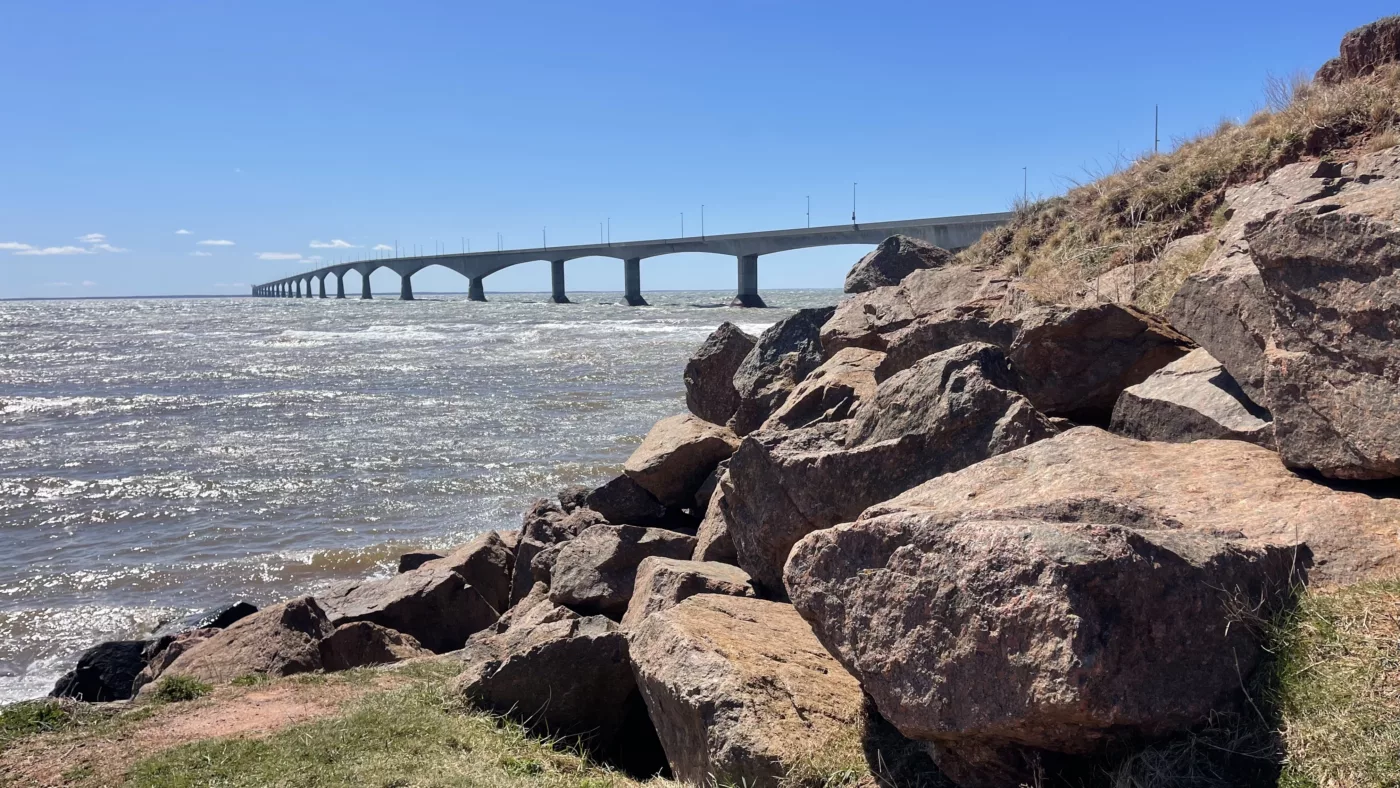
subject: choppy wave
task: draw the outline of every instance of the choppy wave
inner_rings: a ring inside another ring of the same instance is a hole
[[[684,407],[680,371],[693,348],[724,319],[756,335],[787,313],[783,308],[757,312],[725,308],[728,293],[665,293],[644,310],[623,306],[604,293],[563,308],[534,295],[494,296],[488,305],[442,296],[405,305],[391,300],[274,302],[250,299],[0,302],[0,521],[6,552],[0,563],[0,702],[43,694],[82,649],[100,640],[144,635],[163,622],[242,598],[262,604],[349,578],[388,574],[404,550],[449,548],[489,528],[515,528],[528,501],[571,484],[597,483],[614,472],[653,422]],[[771,302],[793,307],[833,303],[838,293],[765,293]]]

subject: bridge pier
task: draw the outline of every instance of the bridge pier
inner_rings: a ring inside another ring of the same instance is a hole
[[[633,306],[647,306],[648,304],[641,294],[640,281],[640,258],[624,259],[624,277],[625,299],[627,304]]]
[[[319,298],[323,299],[327,298],[325,283],[325,275],[324,275],[318,279],[318,290]]]
[[[758,254],[738,255],[738,284],[736,297],[732,301],[730,306],[750,307],[766,307],[765,303],[758,293]]]
[[[337,278],[336,297],[338,299],[345,299],[346,297],[344,287],[344,272],[339,272],[335,274]]]
[[[301,280],[295,280],[295,297],[300,298],[302,297],[301,288]]]
[[[409,301],[414,300],[411,282],[411,274],[401,274],[401,285],[400,300]]]
[[[369,274],[365,273],[361,270],[362,277],[361,300],[368,300],[372,299],[371,287]]]
[[[564,267],[565,261],[561,260],[551,261],[552,297],[552,302],[559,304],[566,304],[570,302],[566,295]]]
[[[468,296],[470,301],[484,302],[487,300],[484,293],[483,277],[469,278],[469,294]]]

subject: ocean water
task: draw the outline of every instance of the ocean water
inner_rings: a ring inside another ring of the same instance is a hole
[[[163,622],[241,599],[262,604],[351,578],[391,573],[401,551],[450,547],[488,529],[516,527],[528,502],[570,484],[598,483],[613,475],[655,420],[684,410],[682,369],[691,351],[724,319],[756,334],[795,308],[835,303],[838,291],[766,291],[771,310],[724,308],[731,295],[717,292],[648,293],[651,308],[620,306],[616,294],[571,294],[577,305],[554,305],[539,295],[499,295],[483,305],[458,296],[423,296],[418,300],[181,299],[0,302],[0,703],[43,695],[83,649],[101,640],[141,636]]]

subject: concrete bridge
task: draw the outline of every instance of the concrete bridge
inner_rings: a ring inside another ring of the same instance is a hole
[[[413,300],[412,275],[434,264],[453,270],[469,278],[469,299],[485,302],[483,278],[510,266],[537,261],[551,262],[553,302],[568,303],[565,285],[565,262],[584,257],[608,257],[622,260],[625,300],[632,305],[646,305],[641,289],[640,264],[643,259],[678,253],[707,253],[729,255],[737,259],[737,294],[731,305],[760,307],[765,305],[758,291],[758,259],[761,255],[798,249],[845,244],[877,244],[894,233],[924,240],[951,251],[968,247],[986,231],[1009,221],[1010,212],[961,216],[657,240],[440,255],[375,259],[332,265],[252,287],[254,297],[327,298],[326,278],[335,276],[335,298],[345,298],[344,275],[352,270],[361,274],[361,299],[371,299],[370,276],[378,268],[388,268],[401,276],[400,299]]]

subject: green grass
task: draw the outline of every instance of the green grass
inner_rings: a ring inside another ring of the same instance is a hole
[[[1219,228],[1219,211],[1228,187],[1259,181],[1281,167],[1304,159],[1337,157],[1389,147],[1400,141],[1400,67],[1382,67],[1374,76],[1334,85],[1316,85],[1305,79],[1270,81],[1267,108],[1243,123],[1222,122],[1219,127],[1162,154],[1146,154],[1072,187],[1065,195],[1018,205],[1012,222],[989,233],[958,257],[964,263],[999,266],[1022,278],[1031,296],[1046,302],[1072,302],[1088,281],[1120,265],[1155,260],[1171,240]],[[1150,311],[1160,310],[1192,269],[1177,266],[1137,305]]]
[[[284,788],[380,787],[529,786],[588,788],[636,785],[634,781],[583,757],[527,735],[523,729],[488,715],[468,712],[449,690],[448,671],[455,672],[455,667],[432,666],[412,671],[409,685],[364,697],[343,715],[285,729],[266,738],[211,740],[178,747],[137,763],[127,775],[127,786],[173,788],[214,785],[226,788],[277,786]]]
[[[1400,785],[1400,581],[1364,583],[1330,592],[1306,594],[1278,631],[1274,694],[1268,699],[1284,720],[1280,731],[1286,754],[1280,788],[1394,788]]]
[[[161,678],[152,694],[153,699],[163,702],[182,702],[194,700],[212,692],[213,686],[209,684],[187,676],[174,675]]]
[[[73,723],[82,708],[79,704],[66,702],[54,699],[44,699],[18,703],[0,708],[0,749],[18,739],[35,734],[61,730]]]

